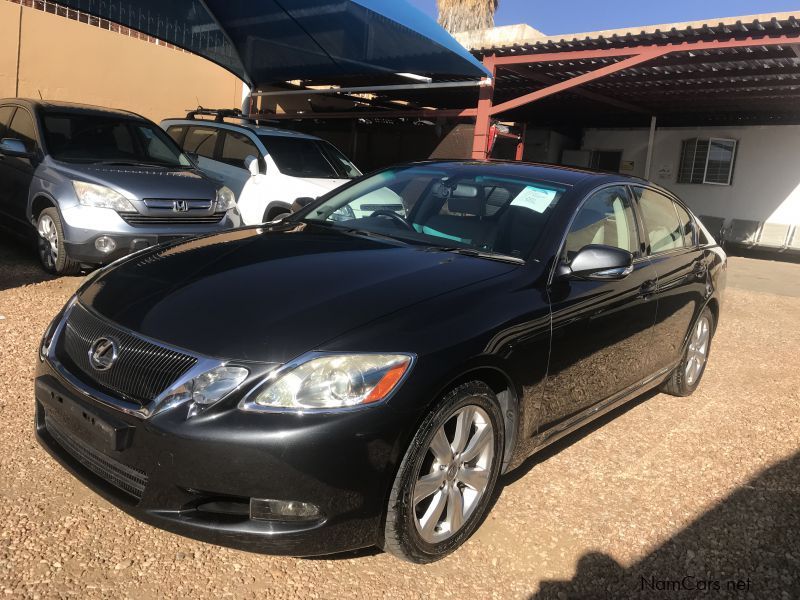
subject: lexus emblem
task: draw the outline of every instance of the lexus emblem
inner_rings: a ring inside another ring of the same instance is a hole
[[[176,212],[187,212],[189,208],[188,202],[185,200],[177,200],[173,202],[173,210]]]
[[[101,371],[106,371],[114,364],[118,357],[118,349],[116,343],[112,340],[103,337],[94,341],[88,352],[90,365],[96,370]]]

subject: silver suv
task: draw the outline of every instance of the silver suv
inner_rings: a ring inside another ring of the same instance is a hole
[[[134,113],[81,105],[18,99],[0,100],[0,225],[16,233],[37,232],[40,261],[47,271],[58,274],[77,274],[82,268],[105,264],[128,253],[165,241],[221,231],[241,224],[233,192],[204,174],[156,124]]]

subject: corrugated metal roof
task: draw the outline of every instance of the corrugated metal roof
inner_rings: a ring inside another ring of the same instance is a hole
[[[762,35],[766,32],[800,28],[800,10],[797,11],[726,17],[696,21],[650,25],[598,31],[523,38],[508,38],[507,44],[482,45],[482,42],[491,40],[492,36],[473,31],[454,34],[455,38],[473,52],[483,54],[494,51],[501,55],[509,51],[562,51],[582,48],[662,42],[669,40],[684,41],[702,37],[714,37],[725,34],[734,36],[741,35]],[[481,45],[472,46],[476,42]]]

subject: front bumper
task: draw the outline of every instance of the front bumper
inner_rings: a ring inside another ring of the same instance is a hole
[[[234,407],[187,419],[180,407],[142,419],[107,406],[85,389],[76,388],[47,361],[39,364],[35,385],[37,439],[54,458],[86,485],[129,514],[154,526],[199,540],[252,551],[300,556],[327,554],[377,545],[382,539],[382,520],[400,452],[399,433],[404,428],[389,405],[336,414],[245,413]],[[238,513],[230,507],[246,507],[250,498],[302,501],[319,506],[320,516],[304,521],[251,519],[244,509]],[[209,510],[208,506],[226,509]]]
[[[77,205],[62,210],[62,216],[65,246],[70,258],[82,263],[95,265],[106,264],[133,252],[164,242],[188,238],[225,231],[240,226],[242,222],[237,209],[229,210],[219,222],[207,224],[188,224],[146,225],[136,226],[128,224],[119,214],[110,209],[89,207]],[[99,251],[95,246],[96,239],[104,236],[112,238],[117,246],[110,252]]]

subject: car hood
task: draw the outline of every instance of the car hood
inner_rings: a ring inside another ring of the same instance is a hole
[[[79,292],[80,302],[114,322],[133,331],[191,351],[220,358],[282,363],[371,321],[426,300],[507,273],[518,265],[427,249],[302,223],[240,229],[157,248],[137,255],[100,274]],[[409,350],[392,348],[388,339],[386,350]]]
[[[148,198],[173,199],[193,199],[212,200],[216,198],[217,185],[213,181],[196,169],[190,168],[173,168],[79,164],[52,161],[52,168],[67,178],[111,187],[128,198],[136,200]]]

